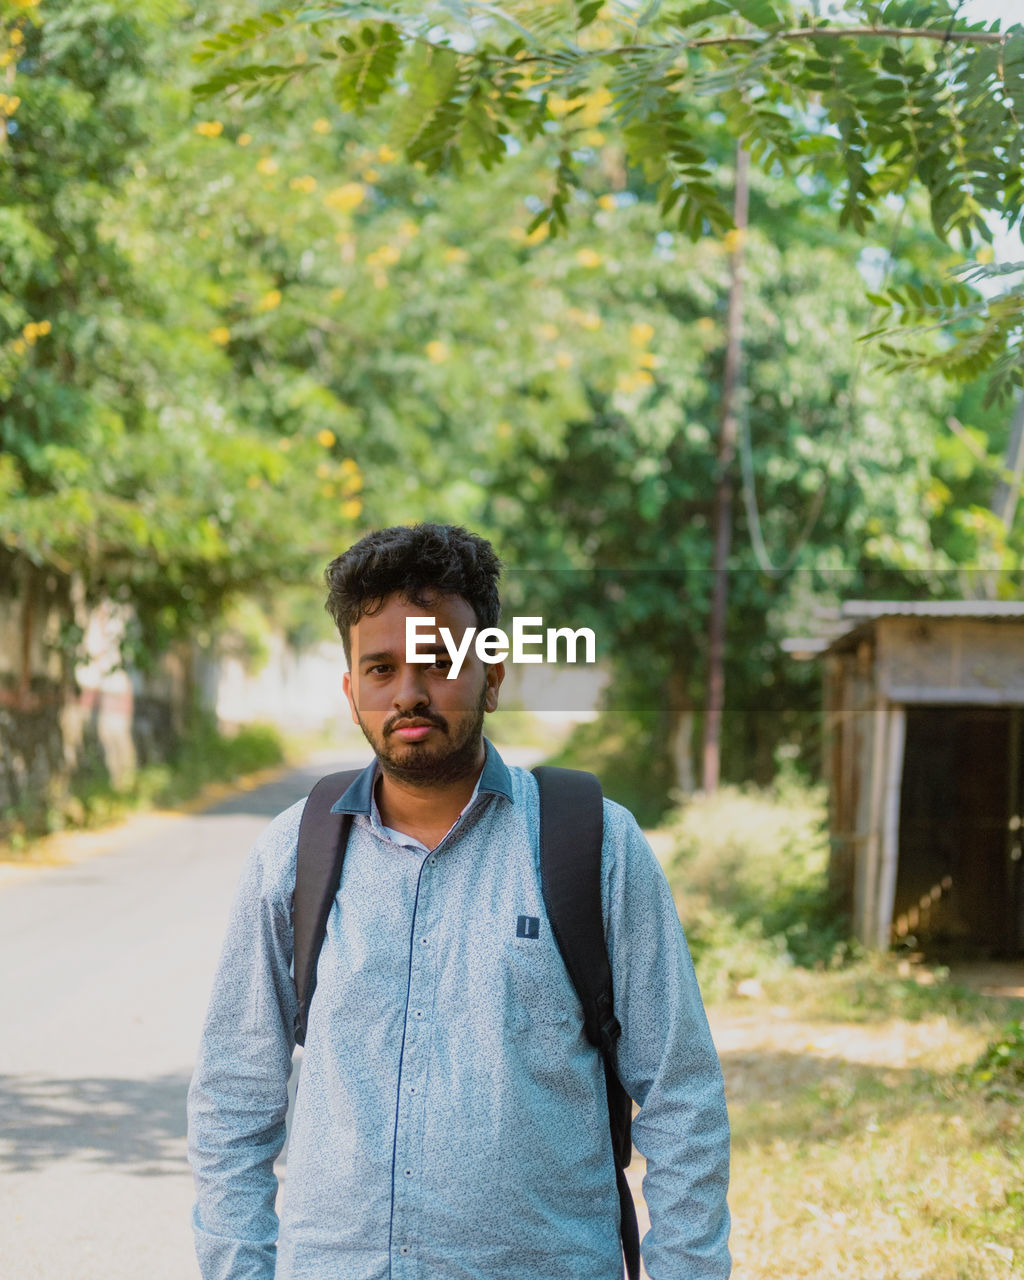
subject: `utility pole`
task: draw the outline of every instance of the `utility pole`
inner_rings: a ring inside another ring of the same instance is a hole
[[[713,532],[713,591],[708,644],[707,686],[703,736],[702,789],[712,793],[719,786],[721,734],[725,687],[725,654],[728,595],[727,566],[731,543],[734,469],[738,432],[738,402],[742,356],[745,274],[744,252],[749,210],[749,156],[741,144],[737,149],[733,217],[734,229],[730,234],[730,285],[728,301],[726,345],[722,390]]]

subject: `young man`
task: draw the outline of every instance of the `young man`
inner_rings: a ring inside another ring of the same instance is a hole
[[[297,1004],[293,981],[291,909],[301,802],[277,817],[252,851],[236,898],[189,1096],[190,1152],[197,1190],[194,1224],[201,1272],[206,1280],[617,1280],[622,1276],[618,1202],[602,1061],[583,1033],[580,1003],[547,923],[538,872],[538,791],[532,774],[507,767],[482,734],[484,715],[496,708],[504,668],[469,655],[455,680],[443,647],[427,665],[406,661],[406,618],[430,615],[459,642],[466,628],[497,625],[499,565],[489,543],[455,526],[421,525],[371,533],[328,566],[329,608],[339,627],[349,663],[344,692],[376,758],[334,805],[353,816],[340,888],[331,908],[309,1015],[279,1227],[273,1164],[283,1143]],[[617,1074],[639,1107],[633,1141],[647,1161],[644,1189],[652,1224],[642,1246],[651,1280],[723,1280],[729,1273],[727,1192],[729,1137],[721,1074],[679,921],[664,876],[630,813],[605,800],[601,895],[618,1021]]]

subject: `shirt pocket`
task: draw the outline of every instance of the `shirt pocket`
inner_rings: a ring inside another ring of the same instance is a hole
[[[504,961],[510,1025],[515,1031],[582,1021],[582,1008],[568,975],[564,962],[545,920],[538,938],[513,938],[505,947]]]

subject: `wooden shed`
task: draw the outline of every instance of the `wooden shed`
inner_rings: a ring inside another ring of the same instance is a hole
[[[836,892],[851,914],[855,935],[870,948],[885,948],[895,943],[964,955],[1016,957],[1024,953],[1024,603],[965,601],[917,603],[848,601],[842,606],[832,639],[810,644],[788,641],[791,653],[816,649],[825,656],[826,774],[830,791],[831,875]]]

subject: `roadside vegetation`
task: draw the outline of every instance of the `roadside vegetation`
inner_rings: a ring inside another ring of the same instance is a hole
[[[141,766],[126,784],[117,787],[105,772],[76,778],[71,793],[50,803],[42,799],[31,810],[11,808],[0,813],[0,861],[30,861],[41,838],[72,829],[93,829],[120,821],[132,812],[159,807],[172,807],[194,799],[212,785],[234,782],[244,776],[283,763],[291,752],[280,732],[272,725],[250,724],[230,734],[220,732],[211,716],[197,714],[166,762]]]
[[[823,793],[789,780],[770,790],[728,790],[689,802],[655,836],[687,930],[725,1072],[734,1140],[731,1200],[736,1280],[999,1280],[1024,1274],[1024,1000],[987,995],[951,977],[950,971],[912,956],[867,956],[847,940],[828,903]]]

